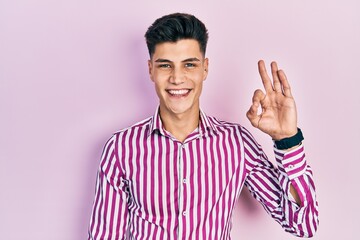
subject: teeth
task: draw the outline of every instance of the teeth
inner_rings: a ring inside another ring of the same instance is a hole
[[[182,89],[180,90],[169,90],[169,93],[173,95],[183,95],[189,92],[189,90]]]

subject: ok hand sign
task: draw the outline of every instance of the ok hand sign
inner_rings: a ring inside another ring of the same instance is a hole
[[[282,70],[279,70],[276,62],[271,62],[272,81],[267,73],[264,61],[260,60],[258,63],[259,72],[265,89],[265,93],[258,88],[254,93],[251,106],[247,114],[247,116],[253,126],[270,135],[274,141],[293,136],[297,133],[297,114],[295,102],[292,96],[290,87],[285,74]],[[261,105],[261,113],[258,115],[258,109]]]

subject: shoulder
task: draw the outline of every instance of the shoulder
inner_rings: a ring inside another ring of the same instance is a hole
[[[130,126],[119,130],[113,133],[112,138],[113,139],[117,139],[115,140],[121,139],[127,136],[135,134],[147,134],[150,129],[153,118],[154,117],[149,117],[134,124]]]
[[[113,133],[107,141],[105,145],[104,152],[111,152],[115,153],[115,157],[119,158],[118,157],[122,152],[133,149],[136,144],[142,139],[146,139],[146,137],[150,130],[149,131],[152,120],[152,117],[149,117],[130,126],[119,130]]]
[[[105,146],[116,146],[116,145],[125,141],[129,141],[129,137],[141,134],[145,137],[147,133],[148,134],[152,120],[153,117],[149,117],[136,123],[130,126],[116,131],[112,133],[106,142]]]
[[[235,130],[240,133],[244,131],[244,130],[248,131],[239,123],[232,122],[220,119],[216,117],[210,116],[208,116],[208,118],[209,122],[213,125],[216,130],[220,131],[228,129],[232,129]]]
[[[218,119],[218,118],[212,116],[208,116],[209,121],[210,121],[215,128],[217,132],[226,132],[230,131],[242,139],[242,141],[248,143],[252,145],[259,145],[250,131],[245,127],[239,123],[232,122]]]

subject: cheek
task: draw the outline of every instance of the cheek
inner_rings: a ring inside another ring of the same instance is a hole
[[[166,80],[168,79],[170,75],[170,71],[154,71],[153,76],[152,74],[153,81],[162,82],[168,81]]]
[[[195,75],[197,76],[194,76],[194,79],[196,79],[196,82],[199,84],[203,82],[206,78],[206,76],[207,76],[205,72],[199,72]]]
[[[160,80],[158,76],[157,78],[155,78],[153,82],[154,82],[156,93],[160,96],[162,94],[163,94],[164,87],[165,89],[166,87],[165,81]]]
[[[161,89],[162,89],[156,81],[154,81],[155,87],[155,91],[157,95],[161,100],[162,97],[162,93]]]
[[[203,85],[203,81],[202,81],[198,84],[199,88],[199,95],[202,91]]]
[[[202,71],[202,80],[205,80],[207,78],[208,72],[206,71]]]

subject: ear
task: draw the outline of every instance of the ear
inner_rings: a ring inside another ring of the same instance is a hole
[[[209,69],[208,70],[209,66],[209,60],[210,59],[206,58],[204,60],[204,74],[203,81],[205,81],[207,77]]]
[[[154,83],[153,74],[153,66],[151,60],[152,59],[148,60],[148,70],[149,76],[152,82],[153,81]]]

